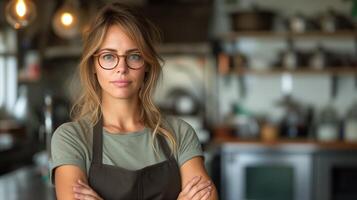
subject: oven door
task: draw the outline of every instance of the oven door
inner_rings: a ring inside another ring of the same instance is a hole
[[[226,200],[303,200],[311,200],[312,166],[312,158],[311,154],[301,153],[273,152],[240,152],[238,153],[225,154],[222,158],[222,197]]]
[[[357,158],[355,152],[350,152],[328,153],[319,153],[316,157],[316,196],[316,200],[357,200]]]

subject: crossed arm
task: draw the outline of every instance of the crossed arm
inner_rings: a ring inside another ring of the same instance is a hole
[[[178,198],[178,200],[190,199],[191,200],[214,200],[218,199],[217,191],[206,171],[201,157],[194,157],[183,164],[180,168],[182,188]],[[55,173],[55,181],[56,195],[58,200],[88,199],[101,200],[101,198],[88,186],[86,174],[78,167],[73,165],[63,165],[56,168]]]

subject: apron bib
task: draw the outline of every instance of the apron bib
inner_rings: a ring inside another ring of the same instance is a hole
[[[179,167],[173,155],[170,155],[170,149],[166,141],[163,136],[159,135],[157,137],[160,147],[163,149],[166,160],[162,162],[151,165],[138,170],[129,170],[117,166],[107,165],[102,163],[103,135],[103,122],[101,118],[93,128],[93,152],[88,181],[91,188],[95,191],[105,200],[142,200],[146,199],[155,200],[176,200],[181,190],[181,180]]]

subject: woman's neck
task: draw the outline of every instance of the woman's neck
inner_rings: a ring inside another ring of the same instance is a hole
[[[123,132],[131,132],[140,130],[144,128],[142,121],[140,119],[140,107],[138,103],[138,98],[128,99],[117,99],[109,97],[103,97],[102,101],[103,123],[104,127],[107,131],[112,133]]]

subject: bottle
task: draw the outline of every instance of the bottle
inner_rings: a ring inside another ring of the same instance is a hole
[[[353,142],[357,142],[357,100],[350,108],[346,116],[346,119],[344,125],[344,140],[346,141]]]
[[[16,119],[17,120],[20,122],[25,123],[27,119],[28,111],[28,89],[26,86],[22,85],[19,88],[19,96],[16,102],[12,113]]]
[[[337,28],[336,25],[336,15],[335,11],[331,8],[329,8],[327,12],[323,14],[323,15],[320,20],[320,26],[322,31],[329,32],[335,32]]]
[[[316,48],[312,54],[311,58],[310,56],[309,65],[310,67],[317,70],[322,70],[325,66],[326,68],[326,54],[322,46],[319,44],[317,48]]]
[[[297,33],[301,33],[305,32],[307,28],[306,21],[305,17],[303,16],[301,12],[298,12],[289,19],[289,27],[292,32]]]
[[[285,109],[285,113],[281,121],[280,128],[280,132],[281,136],[290,139],[303,138],[307,138],[308,134],[308,129],[307,124],[305,118],[306,118],[305,113],[305,106],[298,102],[290,96],[285,96],[279,104]]]
[[[296,50],[294,48],[293,43],[290,39],[288,42],[288,46],[287,50],[283,52],[282,60],[282,64],[285,69],[291,70],[295,70],[298,66],[298,58]]]
[[[235,128],[235,133],[238,138],[245,139],[257,139],[259,136],[260,129],[258,121],[253,115],[252,113],[243,107],[239,104],[234,104],[233,107],[234,119],[233,117],[234,123],[233,121]]]

